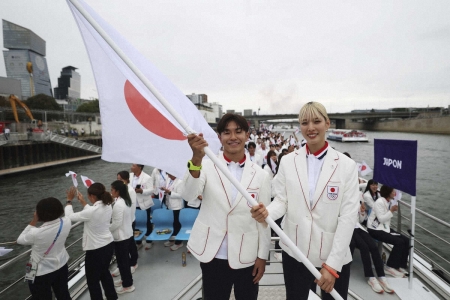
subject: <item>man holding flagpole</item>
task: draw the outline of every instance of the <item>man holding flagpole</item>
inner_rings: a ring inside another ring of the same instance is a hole
[[[200,202],[198,195],[203,195],[202,205],[198,216],[194,224],[187,246],[191,252],[201,263],[204,296],[206,300],[228,300],[233,286],[236,300],[256,300],[258,295],[258,283],[265,272],[265,263],[269,253],[270,237],[270,229],[252,219],[250,212],[251,205],[237,190],[211,160],[202,160],[205,154],[204,148],[208,145],[202,135],[189,134],[188,141],[193,153],[192,159],[188,163],[188,170],[183,181],[183,198],[188,201],[190,206],[199,206]],[[218,155],[220,162],[229,169],[232,174],[243,186],[252,197],[266,205],[270,204],[271,190],[270,177],[257,164],[246,158],[244,147],[249,135],[248,131],[249,127],[244,117],[233,114],[225,114],[219,122],[217,128],[220,140],[223,146],[223,154]]]

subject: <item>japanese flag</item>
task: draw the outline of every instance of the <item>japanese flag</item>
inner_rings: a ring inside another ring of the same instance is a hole
[[[217,135],[209,125],[194,104],[163,75],[156,67],[141,54],[82,0],[77,0],[81,7],[79,11],[71,1],[67,0],[85,43],[95,77],[99,94],[102,123],[103,152],[102,157],[105,161],[150,165],[168,172],[178,177],[182,177],[186,171],[186,163],[192,156],[192,151],[188,144],[184,130],[154,95],[106,41],[107,39],[123,52],[130,64],[136,67],[154,87],[159,94],[168,101],[171,105],[193,130],[203,134],[213,152],[217,154],[221,145]],[[81,13],[84,9],[106,35],[105,39],[100,35]]]
[[[362,161],[360,171],[361,176],[365,176],[369,174],[374,171],[368,166],[368,164],[364,161]]]
[[[88,188],[94,183],[95,183],[94,181],[89,178],[85,176],[81,175],[81,177],[82,181],[86,188]]]
[[[69,172],[65,174],[67,178],[68,177],[70,176],[72,178],[73,184],[76,188],[78,185],[77,178],[77,174],[75,173],[76,172],[70,171]]]

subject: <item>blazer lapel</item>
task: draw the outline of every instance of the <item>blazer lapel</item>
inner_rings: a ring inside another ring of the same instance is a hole
[[[227,179],[227,178],[219,169],[217,166],[214,166],[218,175],[225,195],[225,199],[228,203],[229,207],[231,207],[232,199],[231,200],[232,194],[231,182]],[[227,164],[224,158],[223,159],[223,154],[219,156],[220,163],[222,164],[227,168],[228,168]]]
[[[306,151],[306,147],[303,147],[295,153],[295,159],[294,157],[296,174],[298,178],[300,187],[300,190],[302,197],[306,203],[306,206],[311,210],[310,204],[309,193],[308,173],[307,170]]]
[[[244,189],[247,190],[251,183],[256,173],[255,169],[253,168],[254,164],[250,161],[246,161],[240,182]],[[231,208],[231,210],[235,208],[241,200],[246,201],[242,194],[238,192],[235,200]],[[231,181],[230,184],[231,186]]]
[[[328,152],[324,159],[325,159],[324,164],[323,162],[322,168],[316,187],[314,196],[313,209],[314,209],[316,205],[324,191],[330,179],[336,170],[338,165],[338,157],[337,152],[333,151],[331,147],[329,147]]]

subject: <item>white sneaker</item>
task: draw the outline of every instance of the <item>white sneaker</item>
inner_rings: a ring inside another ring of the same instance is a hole
[[[171,251],[175,251],[182,247],[183,247],[183,243],[179,244],[173,244],[170,248]]]
[[[393,294],[395,292],[389,285],[386,278],[384,277],[378,279],[379,283],[384,290],[385,291],[390,294]]]
[[[385,274],[396,278],[404,278],[405,276],[405,274],[396,270],[396,269],[386,266],[384,268]]]
[[[117,294],[121,294],[133,292],[135,289],[134,285],[131,286],[126,288],[125,288],[121,286],[122,287],[116,288],[116,290]]]
[[[112,272],[111,273],[112,277],[116,277],[120,276],[120,272],[118,268],[117,268]]]
[[[280,253],[274,253],[274,255],[275,259],[279,262],[282,262],[282,254]]]
[[[114,286],[117,287],[121,287],[122,285],[122,280],[115,280],[114,282]]]
[[[399,268],[398,271],[404,273],[407,277],[409,273],[409,271],[403,268]]]
[[[384,291],[378,280],[374,277],[371,277],[368,282],[369,285],[371,286],[372,290],[376,292],[376,293],[380,293],[380,294],[384,292]]]
[[[151,243],[146,243],[145,251],[146,250],[148,250],[152,248],[153,246],[153,242]]]
[[[173,241],[166,241],[164,244],[165,247],[170,247],[176,243]]]
[[[136,270],[138,266],[138,264],[134,265],[136,266],[132,266],[130,267],[131,271],[131,274],[135,273]]]

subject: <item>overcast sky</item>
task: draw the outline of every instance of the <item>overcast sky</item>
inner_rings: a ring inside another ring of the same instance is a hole
[[[261,113],[297,113],[302,104],[309,101],[321,101],[330,112],[345,112],[354,109],[424,106],[450,106],[450,4],[449,0],[364,1],[288,1],[278,0],[266,1],[225,0],[221,1],[117,0],[84,0],[165,74],[184,94],[203,93],[208,95],[208,102],[220,102],[225,109],[261,109]],[[48,63],[52,86],[56,87],[61,68],[70,65],[79,68],[83,98],[98,97],[88,57],[80,33],[65,0],[0,0],[0,18],[30,29],[46,41]],[[0,62],[0,76],[6,76],[3,56]],[[0,31],[1,43],[3,49],[3,35]]]

